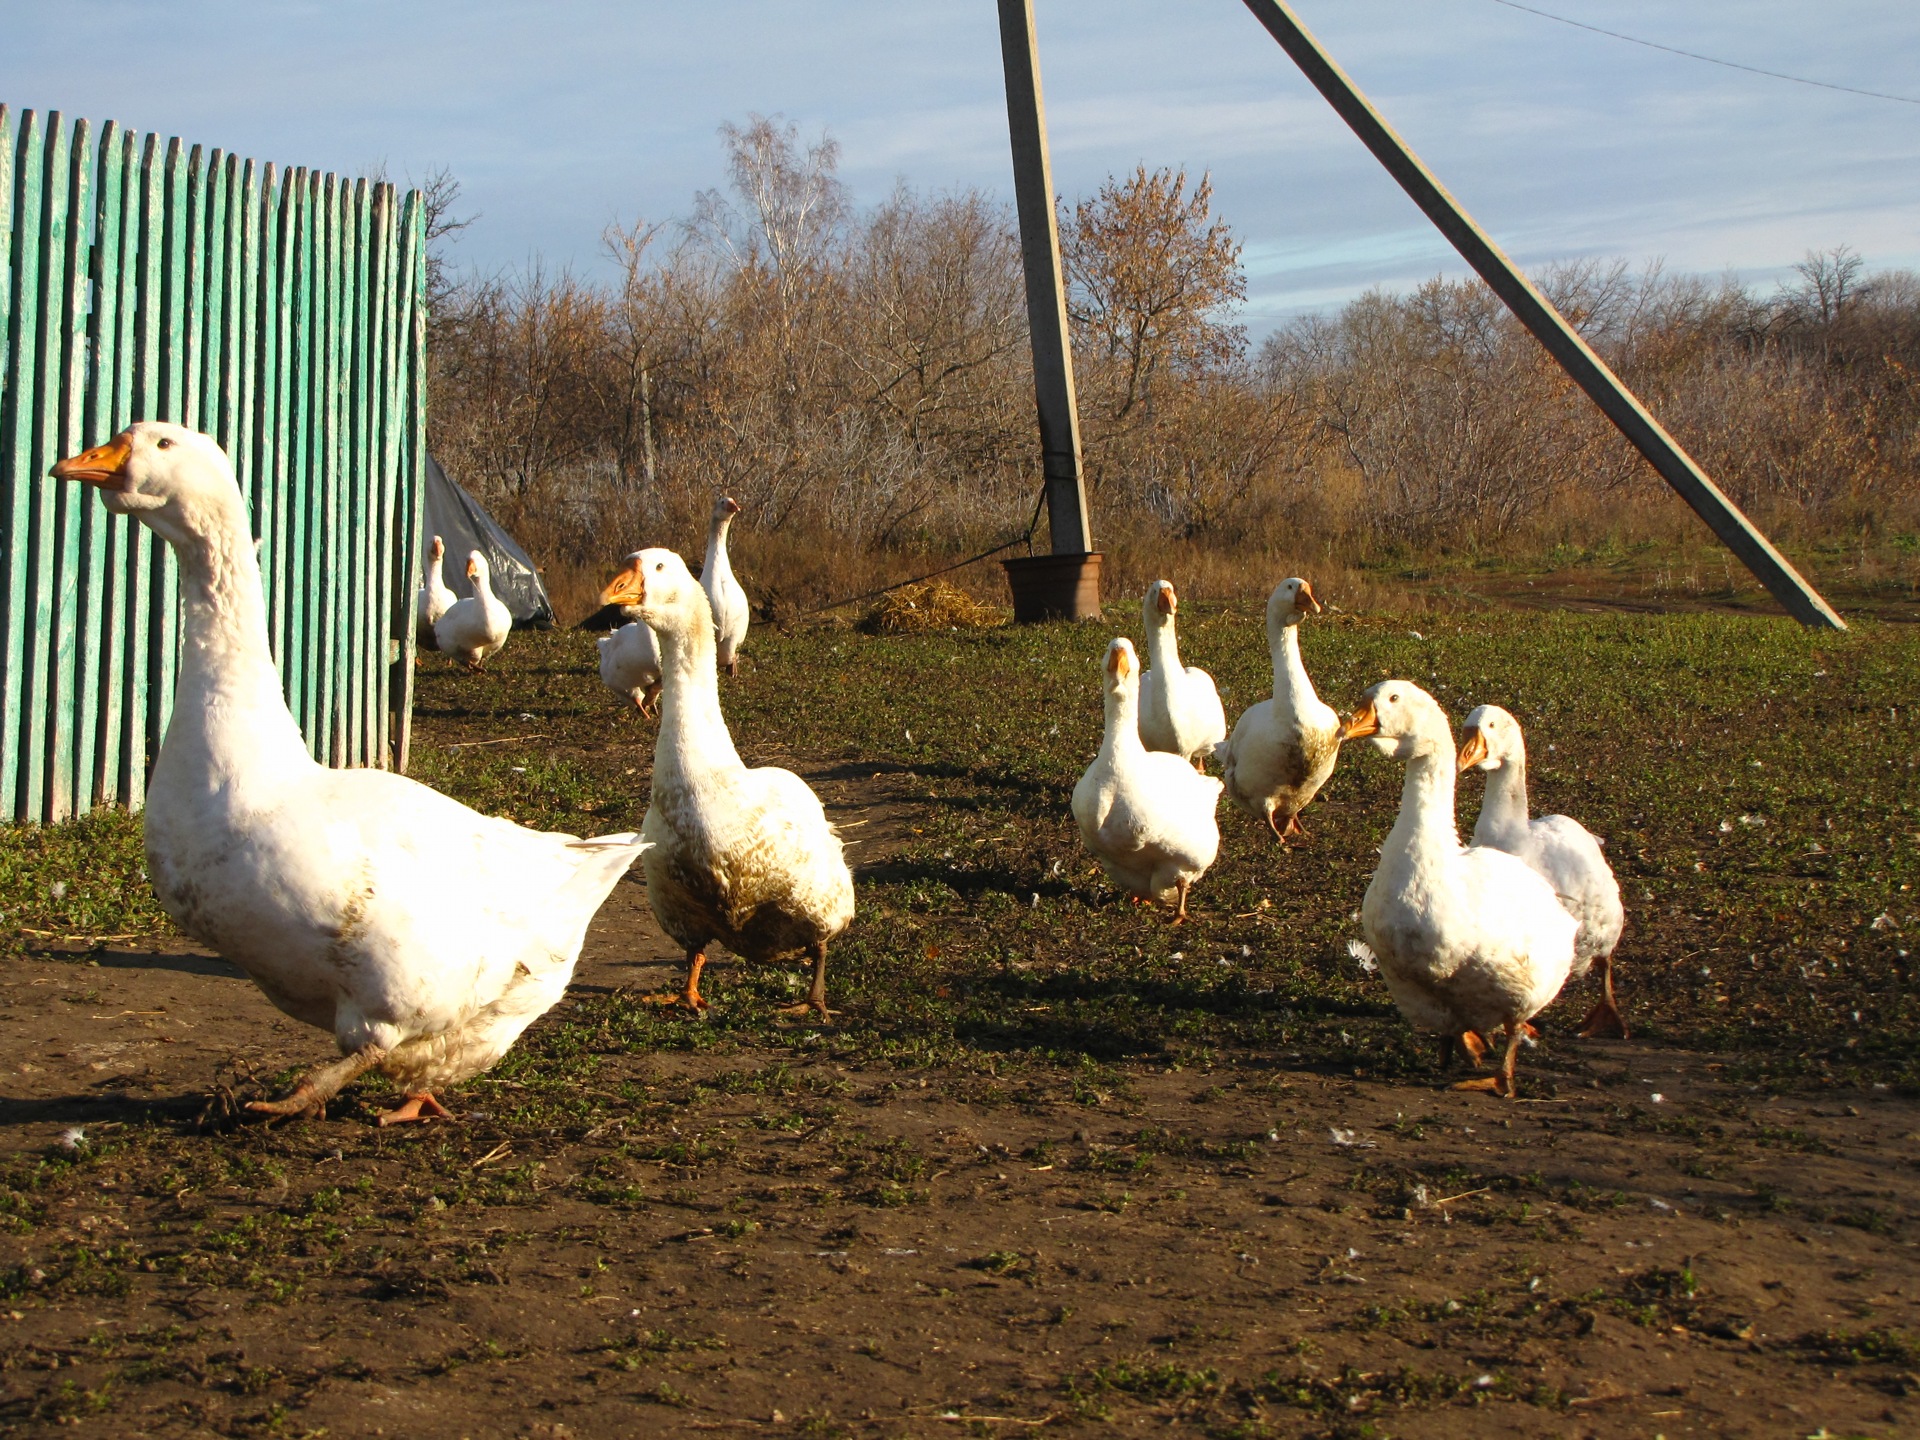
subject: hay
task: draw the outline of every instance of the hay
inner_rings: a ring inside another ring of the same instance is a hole
[[[859,622],[858,629],[870,634],[885,635],[918,633],[936,630],[977,630],[1005,625],[1009,614],[999,607],[981,603],[952,585],[936,580],[898,588],[883,595]]]

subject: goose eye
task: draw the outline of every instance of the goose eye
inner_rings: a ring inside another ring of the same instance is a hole
[[[656,572],[663,571],[664,567],[663,562],[656,562]]]
[[[1388,698],[1390,703],[1398,703],[1399,697],[1396,692],[1395,694],[1391,694]]]
[[[164,437],[157,440],[156,444],[156,448],[164,450],[171,448],[174,442],[169,438]]]

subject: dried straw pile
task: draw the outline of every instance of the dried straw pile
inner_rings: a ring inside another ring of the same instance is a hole
[[[936,580],[899,588],[884,594],[859,622],[858,629],[870,634],[883,635],[918,633],[935,630],[987,629],[1006,624],[1009,612],[980,602],[954,586]]]

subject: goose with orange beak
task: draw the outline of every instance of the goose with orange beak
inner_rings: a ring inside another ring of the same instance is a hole
[[[1546,879],[1567,911],[1579,922],[1571,977],[1578,980],[1597,968],[1603,992],[1581,1024],[1582,1035],[1624,1038],[1629,1034],[1613,990],[1614,955],[1623,934],[1625,916],[1619,885],[1606,860],[1600,840],[1565,814],[1529,819],[1525,739],[1519,722],[1500,706],[1482,705],[1467,716],[1457,763],[1462,772],[1475,768],[1486,773],[1486,791],[1474,831],[1474,843],[1515,855]]]
[[[1545,879],[1516,857],[1488,846],[1461,847],[1455,823],[1456,754],[1446,714],[1427,692],[1407,680],[1389,680],[1372,687],[1342,734],[1345,740],[1363,739],[1406,766],[1399,816],[1384,843],[1361,908],[1362,931],[1399,1010],[1415,1028],[1439,1036],[1447,1055],[1456,1039],[1505,1031],[1505,1046],[1497,1075],[1462,1082],[1457,1088],[1516,1095],[1515,1058],[1530,1019],[1556,997],[1572,967],[1577,926]]]
[[[634,607],[644,590],[641,572],[643,551],[628,555],[625,567],[604,587],[599,598],[601,606],[617,606],[630,622],[597,640],[602,682],[609,690],[630,700],[643,716],[653,717],[662,684],[662,670],[658,643],[652,631],[637,618]]]
[[[708,544],[700,578],[701,587],[708,598],[715,628],[717,666],[730,676],[737,673],[738,655],[749,629],[751,608],[748,597],[733,572],[728,551],[728,535],[731,524],[744,508],[730,496],[722,495],[715,500],[711,514]]]
[[[323,1113],[329,1099],[368,1070],[381,1072],[401,1088],[405,1102],[379,1116],[382,1124],[448,1115],[436,1094],[488,1069],[566,991],[590,918],[645,846],[632,834],[581,840],[484,816],[408,778],[376,769],[331,770],[315,762],[286,703],[268,640],[267,613],[246,504],[226,456],[212,439],[172,424],[139,423],[101,447],[60,462],[53,474],[97,487],[108,511],[134,517],[166,540],[178,559],[183,642],[175,704],[149,782],[143,820],[147,868],[156,896],[176,925],[240,967],[281,1012],[331,1033],[343,1058],[313,1069],[283,1099],[254,1101],[248,1108],[275,1117]]]
[[[1338,714],[1318,697],[1301,657],[1298,626],[1307,615],[1323,610],[1306,579],[1293,576],[1276,588],[1267,605],[1266,626],[1274,678],[1273,695],[1242,712],[1229,738],[1218,748],[1227,797],[1239,808],[1263,820],[1283,846],[1290,836],[1307,838],[1298,817],[1331,775],[1338,757],[1342,731]]]
[[[424,585],[416,591],[416,648],[420,651],[438,650],[438,643],[434,628],[436,623],[456,601],[457,597],[446,583],[443,574],[445,546],[441,536],[433,535],[430,542]]]
[[[1216,814],[1222,782],[1195,771],[1183,757],[1145,748],[1139,736],[1139,666],[1132,644],[1122,637],[1111,642],[1104,663],[1105,730],[1101,749],[1074,789],[1071,808],[1084,841],[1114,884],[1136,899],[1173,905],[1175,924],[1186,921],[1189,889],[1213,863],[1220,843]]]
[[[746,961],[766,964],[799,950],[812,960],[812,983],[806,1000],[786,1011],[830,1021],[826,984],[827,947],[853,919],[856,894],[842,843],[815,793],[799,776],[778,767],[746,768],[735,748],[720,708],[713,617],[705,593],[678,555],[662,548],[641,551],[634,606],[661,646],[663,686],[650,796],[641,834],[654,845],[644,861],[649,901],[663,929],[684,948],[687,968],[683,991],[647,997],[650,1001],[706,1008],[699,981],[716,940]]]
[[[1157,580],[1149,587],[1143,602],[1148,667],[1141,676],[1139,730],[1146,749],[1178,755],[1201,771],[1226,736],[1224,713],[1214,681],[1206,670],[1181,664],[1176,631],[1178,596],[1171,581]]]
[[[472,594],[455,601],[437,621],[434,628],[438,648],[464,662],[470,671],[479,672],[485,659],[500,651],[512,630],[512,616],[507,606],[495,596],[491,588],[489,562],[480,550],[472,550],[469,555],[465,573],[472,587]]]

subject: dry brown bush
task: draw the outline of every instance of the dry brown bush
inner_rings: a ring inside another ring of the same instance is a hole
[[[477,491],[542,563],[564,620],[585,612],[616,559],[641,544],[666,544],[698,559],[713,494],[725,489],[747,508],[734,533],[735,564],[768,613],[795,618],[1026,534],[1040,480],[1020,270],[1012,216],[984,194],[899,191],[869,212],[855,212],[835,175],[835,147],[760,117],[726,131],[730,194],[703,193],[687,221],[611,229],[616,282],[592,285],[562,271],[471,279],[446,291],[433,321],[431,442],[450,472]],[[1559,553],[1590,559],[1705,533],[1480,284],[1436,279],[1408,294],[1368,293],[1334,314],[1295,321],[1250,354],[1230,312],[1243,291],[1236,242],[1211,211],[1207,180],[1141,166],[1062,218],[1092,520],[1113,597],[1167,574],[1200,599],[1259,593],[1290,572],[1339,579],[1358,604],[1390,601],[1401,577],[1437,563]],[[1783,540],[1911,570],[1920,513],[1920,279],[1866,274],[1844,249],[1808,258],[1799,284],[1765,296],[1736,284],[1591,263],[1549,271],[1542,286],[1726,490]],[[946,577],[979,600],[1006,593],[996,564]]]

